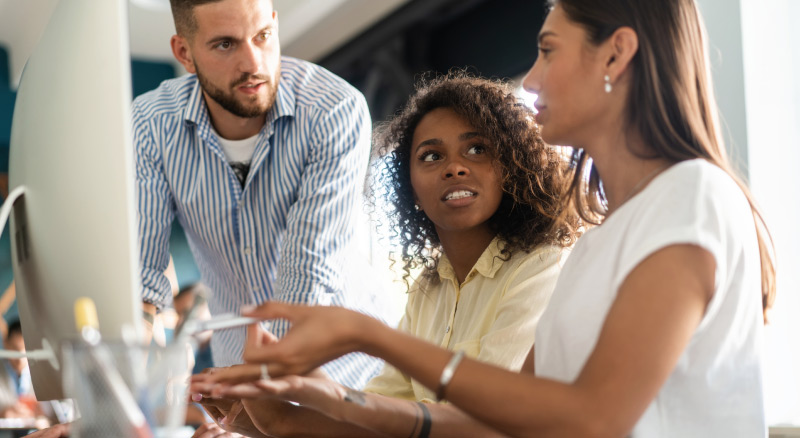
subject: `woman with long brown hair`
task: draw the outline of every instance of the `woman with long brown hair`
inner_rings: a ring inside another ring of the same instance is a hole
[[[766,437],[761,370],[761,341],[766,312],[773,300],[775,272],[768,233],[749,191],[731,169],[720,137],[703,25],[695,0],[551,0],[551,10],[539,34],[539,57],[524,81],[527,89],[538,94],[536,117],[546,143],[575,146],[575,172],[571,200],[584,219],[600,224],[582,236],[562,271],[551,302],[537,328],[536,343],[519,375],[470,360],[390,329],[373,320],[342,309],[289,306],[272,302],[250,313],[266,319],[286,318],[293,326],[282,342],[246,350],[245,360],[263,365],[272,377],[299,374],[352,350],[379,356],[474,417],[510,436]],[[236,381],[220,375],[219,382]]]

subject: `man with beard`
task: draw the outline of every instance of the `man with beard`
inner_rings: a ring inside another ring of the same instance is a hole
[[[172,300],[164,272],[169,260],[168,243],[172,221],[176,218],[183,227],[204,282],[211,292],[208,298],[211,314],[238,313],[242,307],[273,300],[295,303],[340,305],[375,314],[372,297],[360,297],[346,281],[344,258],[351,266],[354,225],[370,151],[371,123],[364,97],[339,77],[311,63],[279,55],[278,16],[269,0],[170,0],[177,33],[171,40],[172,53],[191,75],[163,82],[158,88],[135,99],[133,106],[133,135],[135,147],[144,308],[146,321]],[[352,387],[361,387],[381,366],[366,355],[350,356],[323,368],[333,379]],[[210,342],[216,367],[240,363],[245,339],[244,327],[216,332]],[[270,328],[280,338],[288,323],[277,321]]]

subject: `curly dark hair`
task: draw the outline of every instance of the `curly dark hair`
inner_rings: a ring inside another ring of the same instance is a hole
[[[412,139],[417,126],[423,117],[436,108],[449,108],[465,119],[491,142],[491,153],[502,184],[503,196],[497,211],[489,220],[489,226],[506,244],[501,254],[506,261],[517,251],[529,252],[539,245],[547,244],[565,247],[572,245],[579,236],[580,220],[569,204],[562,202],[570,182],[568,160],[555,148],[547,146],[542,140],[531,109],[523,104],[514,94],[511,85],[505,82],[475,77],[463,72],[452,72],[432,79],[422,77],[416,87],[416,92],[397,115],[377,128],[375,132],[375,149],[379,158],[375,174],[380,183],[372,184],[372,199],[382,198],[386,200],[387,215],[394,225],[391,237],[399,240],[402,246],[403,278],[407,285],[411,270],[424,266],[423,276],[434,277],[441,252],[441,245],[433,223],[424,212],[417,210],[410,178],[410,163],[412,156]]]

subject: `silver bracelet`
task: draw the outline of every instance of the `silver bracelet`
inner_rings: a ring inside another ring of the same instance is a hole
[[[452,378],[457,367],[463,359],[465,352],[462,350],[455,353],[444,368],[440,377],[439,386],[436,392],[436,397],[437,401],[442,401],[444,398],[444,393]]]

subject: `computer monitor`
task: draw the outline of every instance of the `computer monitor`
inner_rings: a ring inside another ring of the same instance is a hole
[[[134,166],[130,126],[131,85],[128,24],[128,5],[126,0],[61,0],[23,72],[17,95],[11,130],[9,174],[10,191],[23,186],[24,195],[15,202],[11,216],[12,259],[24,339],[28,350],[41,349],[45,338],[60,358],[62,341],[78,338],[72,304],[84,295],[94,300],[98,311],[100,330],[104,340],[120,340],[125,326],[140,331],[141,309],[134,195]],[[63,399],[60,374],[49,361],[37,360],[30,363],[35,393],[39,400]]]

